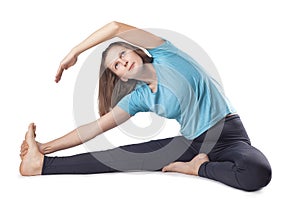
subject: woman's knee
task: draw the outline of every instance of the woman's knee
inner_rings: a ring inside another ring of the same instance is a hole
[[[270,165],[266,158],[262,159],[261,157],[254,157],[256,158],[251,158],[247,160],[244,160],[243,166],[244,166],[242,169],[238,169],[238,181],[241,187],[241,189],[248,191],[255,191],[260,189],[268,185],[271,180],[272,176],[272,170]]]

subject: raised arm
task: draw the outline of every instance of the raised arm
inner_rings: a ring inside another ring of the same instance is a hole
[[[163,41],[161,38],[149,32],[137,28],[133,26],[118,22],[114,21],[106,25],[101,28],[92,34],[82,42],[74,48],[75,52],[79,54],[88,49],[96,45],[113,38],[118,37],[123,39],[131,43],[139,46],[145,48],[153,48],[161,44]]]
[[[117,126],[128,120],[131,116],[129,114],[117,106],[108,113],[95,121],[85,125],[81,126],[65,135],[52,141],[42,144],[40,144],[39,148],[42,154],[47,154],[52,153],[61,150],[73,147],[83,143],[95,137],[100,134]]]
[[[83,52],[103,42],[113,38],[118,37],[127,41],[135,45],[148,49],[154,48],[158,46],[163,43],[163,39],[151,33],[123,23],[113,21],[107,24],[93,33],[79,44],[72,49],[68,55],[64,58],[60,64],[59,68],[56,75],[55,81],[58,82],[60,81],[63,71],[67,69],[75,64],[79,55]]]

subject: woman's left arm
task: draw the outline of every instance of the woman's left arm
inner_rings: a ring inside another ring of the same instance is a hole
[[[118,27],[118,32],[116,35],[116,36],[125,40],[135,45],[142,47],[146,49],[151,49],[156,47],[162,44],[165,41],[160,37],[155,35],[147,31],[119,22],[115,22],[117,27]]]
[[[60,81],[63,71],[69,68],[75,64],[79,55],[83,52],[103,42],[113,38],[118,37],[143,48],[148,49],[154,48],[162,44],[164,41],[163,39],[149,32],[137,28],[133,26],[118,22],[114,21],[107,24],[96,31],[80,43],[73,48],[69,53],[61,62],[58,70],[56,76],[55,81],[58,82]]]
[[[98,30],[96,31],[87,38],[74,48],[77,55],[88,49],[107,40],[117,37],[121,38],[131,43],[144,48],[149,49],[154,48],[160,45],[164,42],[163,39],[151,33],[133,26],[119,22],[113,21],[104,26]]]

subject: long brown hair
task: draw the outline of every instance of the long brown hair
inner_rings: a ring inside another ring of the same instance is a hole
[[[112,72],[106,65],[105,67],[105,61],[109,51],[112,47],[119,46],[132,50],[140,56],[144,64],[147,63],[152,63],[153,58],[147,55],[142,49],[127,43],[123,42],[114,42],[109,45],[102,53],[102,58],[100,68],[99,88],[98,99],[98,108],[100,116],[102,116],[109,112],[123,97],[133,91],[136,85],[137,81],[132,79],[130,79],[126,82],[121,81],[119,77]]]

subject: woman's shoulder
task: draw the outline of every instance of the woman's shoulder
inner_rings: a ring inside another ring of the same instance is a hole
[[[146,83],[141,81],[137,81],[136,85],[133,91],[131,92],[138,93],[143,93],[147,86],[147,84]]]
[[[173,45],[173,43],[166,39],[162,39],[165,41],[162,44],[156,47],[151,49],[147,49],[148,52],[153,56],[155,56],[157,54],[164,54],[173,53],[178,51],[178,48]]]

